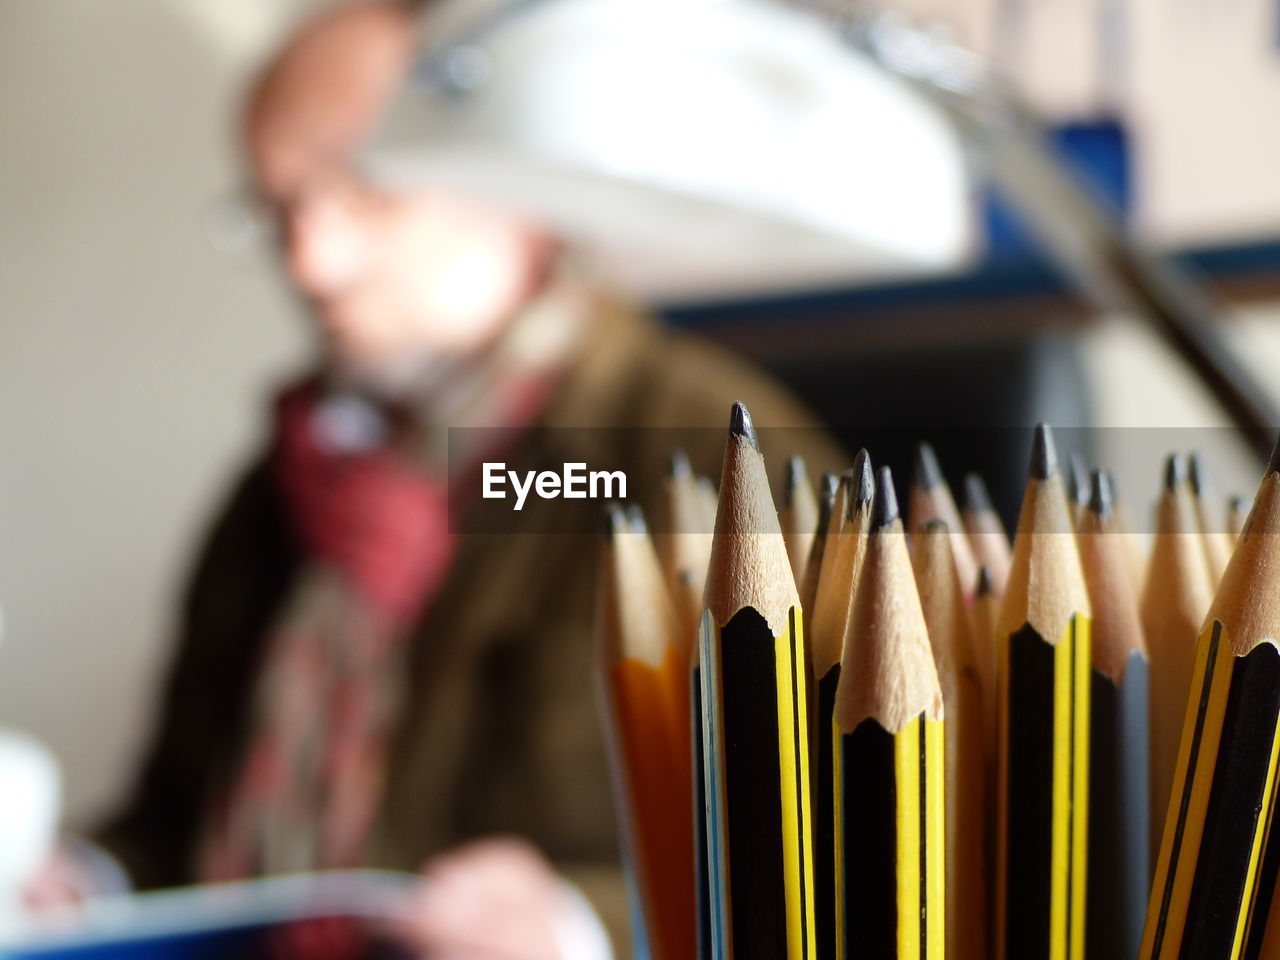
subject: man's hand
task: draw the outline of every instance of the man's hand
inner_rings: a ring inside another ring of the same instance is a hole
[[[564,902],[563,883],[536,847],[518,839],[490,839],[467,844],[429,862],[423,867],[424,883],[407,904],[397,925],[401,937],[429,960],[562,960],[555,930]]]

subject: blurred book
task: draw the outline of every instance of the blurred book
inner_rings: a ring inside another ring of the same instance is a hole
[[[223,958],[294,957],[298,960],[397,956],[368,932],[381,928],[421,878],[406,874],[373,870],[297,875],[227,884],[191,887],[95,901],[78,911],[44,918],[0,945],[1,960],[95,960],[124,957],[146,960],[219,960]]]

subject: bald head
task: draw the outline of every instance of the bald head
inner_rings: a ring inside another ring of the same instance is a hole
[[[405,76],[413,52],[414,24],[406,4],[380,0],[336,7],[308,23],[292,37],[268,65],[250,94],[244,120],[245,142],[255,174],[268,194],[287,193],[309,177],[318,166],[346,162],[372,133],[385,108]]]

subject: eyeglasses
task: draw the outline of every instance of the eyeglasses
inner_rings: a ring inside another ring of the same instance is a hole
[[[372,177],[364,165],[350,163],[325,167],[288,195],[267,199],[256,186],[246,184],[208,203],[202,217],[203,232],[208,242],[221,257],[233,262],[250,262],[283,249],[288,222],[300,211],[319,203],[338,205],[350,215],[359,218],[375,216],[386,209],[392,193]]]

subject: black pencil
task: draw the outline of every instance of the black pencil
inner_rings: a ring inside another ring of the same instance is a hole
[[[836,868],[838,935],[844,939],[840,956],[870,960],[942,960],[946,943],[945,891],[945,740],[944,707],[889,471],[883,467],[878,475],[871,521],[848,645],[842,661],[835,716],[838,737],[836,754],[839,863]]]
[[[1141,957],[1146,960],[1259,957],[1274,883],[1274,870],[1259,870],[1276,783],[1276,761],[1280,730],[1280,654],[1275,645],[1280,627],[1280,445],[1269,464],[1243,532],[1215,594],[1200,635],[1177,762],[1149,904]]]
[[[998,790],[996,938],[998,960],[1083,960],[1084,947],[1088,814],[1090,674],[1089,602],[1066,498],[1048,428],[1041,424],[1035,431],[1028,484],[1015,537],[1010,577],[1003,601],[998,636]]]
[[[744,405],[734,404],[725,452],[720,496],[699,646],[711,912],[711,956],[717,960],[738,956],[815,960],[807,709],[803,657],[802,613],[754,427]]]
[[[1091,630],[1092,662],[1090,715],[1089,876],[1087,905],[1086,952],[1090,960],[1134,960],[1140,945],[1148,885],[1149,846],[1148,659],[1126,549],[1113,520],[1110,478],[1099,470],[1091,476],[1091,495],[1078,527],[1079,549],[1092,609]]]
[[[845,505],[842,529],[827,553],[819,596],[820,617],[815,617],[811,643],[814,713],[811,744],[811,774],[814,809],[814,840],[815,916],[818,959],[825,960],[839,956],[840,946],[837,927],[835,867],[838,860],[836,837],[834,714],[842,651],[848,631],[865,550],[875,485],[870,460],[864,449],[856,456],[854,468],[841,477]]]

